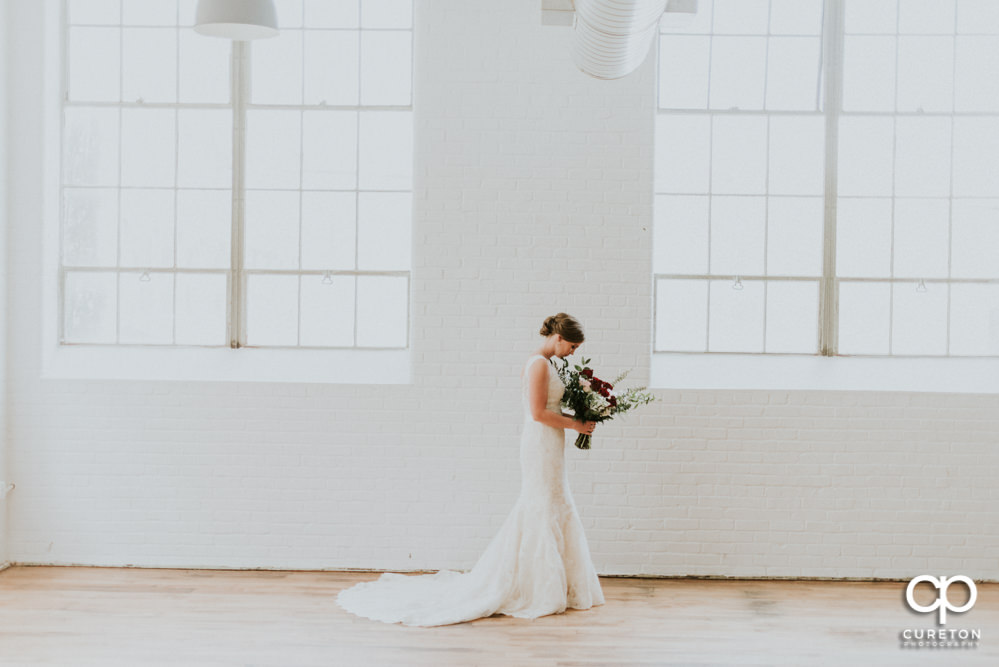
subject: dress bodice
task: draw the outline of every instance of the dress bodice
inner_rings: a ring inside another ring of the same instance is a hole
[[[525,416],[530,417],[531,413],[530,409],[528,388],[529,384],[529,370],[534,363],[544,363],[547,368],[548,376],[548,391],[546,403],[546,409],[561,415],[561,401],[565,388],[556,370],[550,360],[539,354],[533,356],[527,361],[522,378],[522,402],[525,412]]]

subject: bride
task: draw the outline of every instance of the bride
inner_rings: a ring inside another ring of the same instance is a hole
[[[560,403],[564,387],[551,361],[553,357],[563,358],[573,353],[585,340],[580,322],[564,312],[547,318],[540,330],[545,342],[527,361],[521,377],[522,405],[524,412],[520,449],[522,482],[519,497],[503,524],[469,572],[442,570],[432,574],[410,576],[386,572],[374,581],[362,582],[340,592],[336,601],[344,610],[372,620],[416,626],[437,626],[458,623],[498,614],[530,619],[564,612],[567,608],[588,609],[605,601],[569,486],[565,463],[565,428],[592,435],[596,422],[578,420],[561,412]]]

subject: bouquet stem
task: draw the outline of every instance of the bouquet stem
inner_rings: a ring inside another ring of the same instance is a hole
[[[577,448],[581,449],[586,450],[590,449],[590,447],[592,436],[588,434],[583,434],[579,434],[574,443]]]

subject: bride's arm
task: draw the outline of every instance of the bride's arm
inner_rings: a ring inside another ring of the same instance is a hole
[[[548,384],[548,369],[545,364],[533,363],[528,370],[528,397],[532,418],[536,421],[557,428],[567,428],[584,432],[588,423],[579,421],[568,415],[556,413],[546,409]]]

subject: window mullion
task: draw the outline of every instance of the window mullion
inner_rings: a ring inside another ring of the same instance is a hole
[[[249,42],[233,40],[232,45],[232,72],[231,91],[233,110],[233,156],[231,254],[229,289],[229,307],[227,319],[229,346],[236,349],[245,345],[245,280],[243,272],[244,258],[245,178],[246,108],[249,91],[250,66],[249,61]]]
[[[825,0],[823,26],[823,69],[825,128],[825,170],[823,248],[823,278],[821,282],[820,307],[820,334],[819,347],[821,356],[835,356],[838,351],[838,287],[836,279],[836,236],[838,181],[838,137],[839,119],[842,103],[844,25],[842,0]]]

